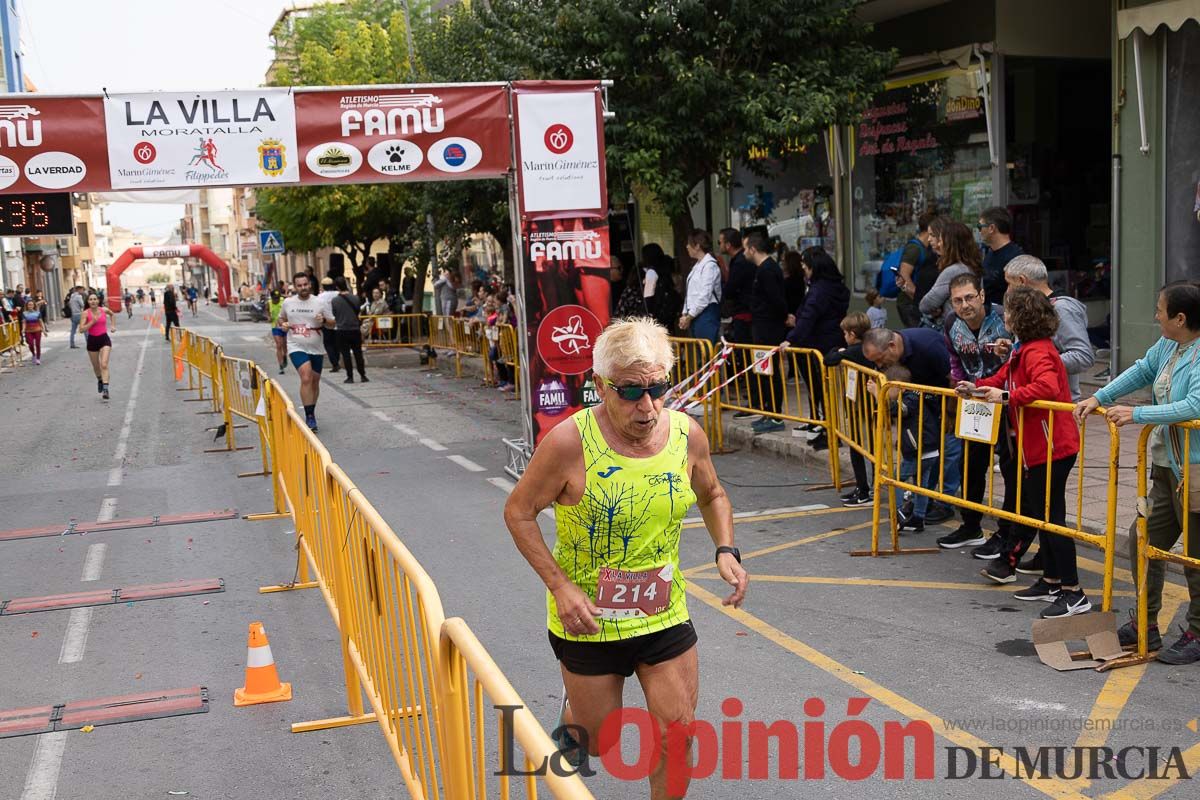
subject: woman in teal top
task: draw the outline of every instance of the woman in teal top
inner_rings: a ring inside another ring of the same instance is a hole
[[[1169,551],[1182,534],[1182,509],[1179,489],[1186,463],[1200,464],[1200,430],[1191,435],[1187,456],[1180,452],[1182,436],[1173,442],[1166,425],[1200,419],[1200,365],[1196,364],[1200,346],[1200,287],[1190,282],[1174,282],[1163,287],[1158,296],[1155,317],[1163,336],[1137,361],[1106,386],[1076,406],[1075,415],[1078,421],[1102,405],[1107,408],[1107,418],[1119,427],[1131,423],[1159,426],[1150,437],[1152,486],[1148,498],[1150,509],[1146,527],[1150,546]],[[1185,572],[1190,598],[1187,615],[1188,628],[1171,647],[1158,653],[1158,660],[1171,664],[1188,664],[1200,661],[1200,570],[1186,568]],[[1147,578],[1149,623],[1147,633],[1150,651],[1161,649],[1162,641],[1157,622],[1165,575],[1165,561],[1150,559]],[[1188,555],[1200,559],[1200,507],[1189,507]],[[1154,405],[1134,407],[1111,404],[1131,392],[1152,386]],[[1132,618],[1118,631],[1121,645],[1137,644],[1137,622]],[[1129,537],[1130,564],[1138,564],[1136,528]],[[1137,579],[1136,565],[1132,571]]]

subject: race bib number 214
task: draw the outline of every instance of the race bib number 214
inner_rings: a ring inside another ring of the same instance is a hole
[[[596,596],[596,606],[601,610],[601,617],[611,619],[653,616],[662,612],[669,606],[673,574],[673,564],[668,564],[660,569],[641,572],[634,572],[605,568],[600,568]]]

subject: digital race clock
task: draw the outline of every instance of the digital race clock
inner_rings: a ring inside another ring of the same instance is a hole
[[[73,235],[74,231],[70,192],[39,194],[14,194],[0,195],[0,236]]]

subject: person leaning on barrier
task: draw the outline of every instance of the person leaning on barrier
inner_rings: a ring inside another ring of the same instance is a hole
[[[1103,405],[1111,422],[1119,427],[1132,423],[1158,426],[1151,435],[1149,450],[1151,486],[1147,500],[1149,509],[1146,527],[1149,545],[1166,551],[1173,547],[1182,534],[1183,433],[1166,426],[1200,418],[1200,366],[1196,365],[1200,346],[1200,288],[1190,282],[1175,282],[1162,287],[1157,300],[1155,316],[1162,336],[1143,356],[1092,397],[1078,403],[1074,417],[1082,424],[1084,417]],[[1171,647],[1158,653],[1158,659],[1169,664],[1190,664],[1200,661],[1200,569],[1184,568],[1190,597],[1187,613],[1188,627]],[[1150,559],[1148,566],[1148,636],[1150,651],[1161,649],[1162,639],[1157,622],[1167,564],[1163,560]],[[1200,510],[1194,502],[1188,502],[1188,556],[1200,559]],[[1153,405],[1136,407],[1111,404],[1120,398],[1145,386],[1152,389]],[[1130,619],[1118,632],[1122,646],[1137,644],[1137,625],[1131,610]],[[1188,441],[1187,466],[1200,463],[1200,431],[1192,431]],[[1129,557],[1135,581],[1138,574],[1137,534],[1133,525],[1129,538]],[[1189,478],[1189,495],[1198,488],[1190,485],[1195,476],[1195,470]]]
[[[881,372],[898,363],[910,371],[911,383],[938,388],[950,388],[950,359],[944,333],[927,328],[912,328],[897,332],[884,328],[876,328],[868,331],[863,338],[863,353]],[[902,507],[899,522],[900,531],[922,532],[926,523],[933,524],[953,518],[954,510],[948,504],[920,495]],[[944,435],[944,464],[941,483],[943,494],[958,495],[961,484],[961,441],[950,432]],[[909,459],[903,459],[901,466],[902,474],[916,474],[916,464]],[[941,402],[933,405],[934,412],[941,420]]]
[[[1052,289],[1048,282],[1048,272],[1044,263],[1032,255],[1017,255],[1004,267],[1004,275],[1009,287],[1028,286],[1048,297],[1059,321],[1058,330],[1053,340],[1066,369],[1073,401],[1077,403],[1081,399],[1079,375],[1095,364],[1095,355],[1087,332],[1088,324],[1086,307],[1077,299]],[[999,352],[1006,356],[1012,342],[1000,342]]]
[[[1002,313],[986,300],[981,280],[978,275],[967,273],[954,278],[950,285],[950,299],[953,310],[945,320],[944,331],[950,356],[951,376],[954,381],[976,381],[996,373],[1006,360],[996,354],[995,342],[1002,340],[1011,341],[1012,336],[1004,324]],[[985,561],[998,557],[1010,532],[1010,522],[998,520],[996,533],[986,542],[983,537],[981,512],[964,508],[961,512],[963,523],[957,530],[937,540],[938,546],[948,550],[975,545],[972,555]],[[983,504],[988,475],[992,472],[992,450],[986,443],[966,441],[964,465],[965,500]],[[1001,430],[996,447],[1003,484],[1003,510],[1011,512],[1016,510],[1015,481],[1015,461],[1009,445],[1006,419],[1001,415]]]
[[[1066,413],[1028,407],[1035,401],[1070,402],[1070,393],[1066,371],[1052,340],[1059,323],[1047,296],[1029,287],[1010,288],[1005,297],[1005,325],[1019,340],[1010,358],[995,374],[974,382],[960,381],[955,388],[964,398],[974,397],[987,402],[1006,404],[1011,433],[1020,447],[1024,470],[1019,503],[1021,516],[1065,527],[1066,519],[1066,484],[1080,447],[1080,433]],[[1041,530],[1037,532],[1044,565],[1043,574],[1032,586],[1013,593],[1017,600],[1051,602],[1039,615],[1043,618],[1059,618],[1085,613],[1092,607],[1079,584],[1074,538]],[[1018,561],[1033,539],[1034,531],[1029,525],[1015,524],[1005,550],[980,574],[1000,584],[1013,582]]]
[[[594,377],[601,404],[580,411],[553,428],[539,445],[505,506],[504,519],[517,547],[547,587],[549,642],[560,665],[569,703],[554,736],[569,759],[584,747],[592,755],[619,742],[599,739],[601,724],[621,708],[624,680],[636,673],[646,696],[649,711],[661,726],[692,723],[699,691],[696,634],[689,618],[679,554],[683,518],[696,501],[716,549],[716,568],[733,590],[723,603],[739,607],[749,584],[734,542],[731,504],[716,474],[703,429],[685,413],[663,409],[674,358],[666,330],[645,318],[614,322],[597,338],[594,347]],[[539,512],[553,503],[557,540],[552,553],[547,547],[538,524]],[[650,780],[652,798],[665,797],[665,758],[659,759]]]

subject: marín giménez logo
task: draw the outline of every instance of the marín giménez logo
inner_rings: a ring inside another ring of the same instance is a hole
[[[569,127],[560,123],[556,123],[547,128],[544,135],[544,143],[548,150],[557,155],[561,155],[570,150],[573,144],[573,134]]]
[[[141,164],[148,164],[153,162],[156,157],[156,149],[152,143],[143,141],[134,146],[133,155],[136,161]]]

